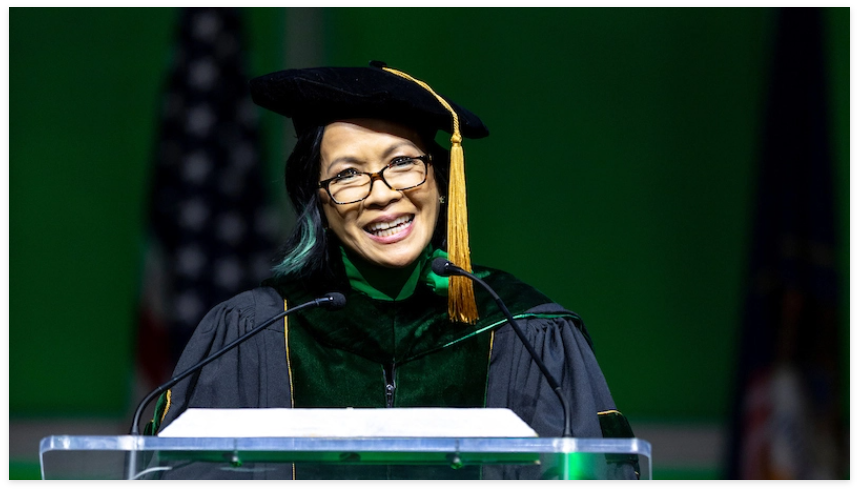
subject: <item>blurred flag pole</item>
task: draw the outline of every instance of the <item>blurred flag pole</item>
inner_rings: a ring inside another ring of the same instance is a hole
[[[839,344],[849,340],[838,338],[838,276],[847,272],[837,270],[832,169],[821,10],[814,8],[786,8],[779,10],[774,57],[768,92],[762,151],[757,184],[756,210],[749,261],[739,363],[736,380],[728,472],[728,479],[839,479],[847,476],[847,429],[840,417],[840,387]]]
[[[164,93],[149,196],[148,229],[137,341],[138,390],[150,390],[167,379],[193,330],[209,309],[239,292],[256,286],[269,275],[278,225],[265,200],[262,164],[259,154],[257,111],[250,99],[245,68],[240,10],[227,8],[182,8],[179,13],[177,35]]]

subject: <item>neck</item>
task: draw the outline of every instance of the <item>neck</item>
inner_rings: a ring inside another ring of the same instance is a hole
[[[397,299],[406,284],[412,276],[416,268],[420,262],[420,257],[411,264],[402,268],[385,268],[369,262],[365,260],[358,255],[344,247],[343,252],[346,258],[358,271],[368,285],[392,299]]]

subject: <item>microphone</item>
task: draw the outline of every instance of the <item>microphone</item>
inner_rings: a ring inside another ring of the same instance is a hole
[[[504,314],[526,349],[552,388],[561,403],[564,417],[564,428],[562,437],[572,437],[569,414],[568,404],[562,393],[561,386],[548,370],[535,350],[522,331],[502,300],[489,285],[475,275],[464,270],[442,257],[437,257],[432,262],[432,269],[435,274],[444,277],[455,275],[464,276],[479,284],[488,291]]]
[[[164,391],[172,387],[182,380],[216,359],[232,348],[250,338],[278,320],[300,310],[310,307],[322,307],[328,310],[336,310],[345,306],[346,300],[343,294],[336,292],[331,292],[313,300],[291,308],[274,316],[228,344],[216,352],[174,377],[169,381],[150,392],[141,402],[135,411],[130,432],[130,436],[139,436],[139,422],[143,411],[150,402]]]

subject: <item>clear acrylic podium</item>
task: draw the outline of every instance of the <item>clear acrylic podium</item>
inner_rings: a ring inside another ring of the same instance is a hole
[[[124,436],[49,436],[40,441],[40,459],[43,479],[377,479],[651,479],[651,448],[648,442],[638,439],[512,438],[183,438]]]

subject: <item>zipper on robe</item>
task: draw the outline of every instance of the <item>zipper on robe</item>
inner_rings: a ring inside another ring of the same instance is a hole
[[[396,387],[395,366],[394,362],[389,364],[384,364],[382,368],[385,382],[385,392],[387,408],[392,408],[394,403],[394,398]]]

